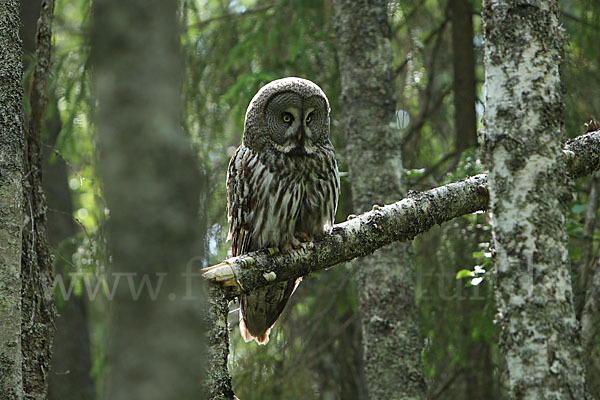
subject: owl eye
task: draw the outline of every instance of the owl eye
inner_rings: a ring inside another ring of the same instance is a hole
[[[312,122],[312,113],[310,114],[306,117],[305,121],[307,125],[310,124],[311,120]]]
[[[293,116],[289,113],[288,112],[284,112],[282,115],[282,118],[283,122],[288,123],[289,123],[293,120]]]

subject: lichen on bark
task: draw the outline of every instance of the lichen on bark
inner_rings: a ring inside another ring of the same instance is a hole
[[[23,208],[23,160],[24,142],[23,137],[24,121],[22,104],[23,98],[22,82],[23,70],[21,60],[22,50],[19,34],[19,0],[9,0],[0,3],[0,398],[10,400],[23,399],[22,383],[21,328],[21,252],[22,244],[21,229],[24,222]]]
[[[568,198],[566,169],[561,146],[561,118],[562,104],[559,73],[564,35],[559,23],[557,2],[550,0],[524,1],[486,0],[482,15],[485,39],[486,98],[484,148],[489,181],[495,254],[496,293],[500,331],[500,346],[506,357],[511,395],[518,399],[556,398],[567,399],[585,399],[584,378],[568,263],[565,204]]]
[[[229,342],[229,331],[227,319],[229,311],[228,303],[221,287],[213,283],[210,283],[206,289],[205,322],[206,330],[205,334],[207,350],[206,363],[207,361],[207,372],[203,386],[204,393],[204,398],[208,400],[233,400],[235,397],[232,389],[231,378],[228,370]]]
[[[54,322],[56,315],[54,299],[52,263],[46,235],[46,201],[42,186],[42,161],[41,128],[44,121],[47,98],[47,86],[51,63],[51,23],[53,18],[54,0],[45,0],[41,2],[40,17],[38,21],[35,42],[36,47],[29,93],[30,114],[27,120],[25,141],[24,211],[27,221],[23,229],[22,258],[22,321],[23,386],[25,398],[32,399],[45,399],[47,395],[47,379],[52,357],[52,345],[55,328]]]

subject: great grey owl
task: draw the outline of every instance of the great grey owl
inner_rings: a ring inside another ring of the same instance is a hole
[[[232,252],[234,256],[265,248],[278,248],[284,252],[298,248],[302,241],[310,240],[330,230],[333,224],[340,190],[339,175],[333,146],[330,140],[329,103],[323,91],[313,82],[298,78],[285,78],[272,82],[261,88],[251,101],[246,113],[242,144],[236,151],[229,164],[227,178],[229,233],[228,239],[232,240]],[[246,342],[254,339],[260,344],[267,344],[272,327],[276,322],[301,279],[273,284],[250,293],[241,293],[240,298],[240,332]]]

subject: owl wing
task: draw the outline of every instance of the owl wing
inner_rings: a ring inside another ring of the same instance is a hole
[[[232,255],[237,256],[249,252],[251,247],[251,228],[249,225],[249,218],[253,213],[251,200],[249,196],[250,192],[248,175],[250,174],[249,167],[249,162],[251,158],[249,150],[242,144],[236,151],[229,163],[226,185],[227,187],[227,204],[228,220],[230,224],[228,236],[228,240],[232,240]]]
[[[232,255],[237,256],[257,249],[262,245],[260,238],[253,238],[256,234],[254,225],[265,219],[265,215],[260,213],[257,207],[265,207],[264,200],[259,202],[260,192],[257,186],[268,172],[252,151],[242,144],[236,151],[229,164],[227,179],[228,205],[228,218],[230,225],[228,239],[232,240]],[[241,293],[240,298],[240,333],[246,342],[255,339],[258,343],[263,344],[268,343],[270,330],[279,317],[300,280],[301,279],[276,283],[249,293]]]
[[[326,162],[328,171],[327,190],[324,196],[325,198],[325,208],[328,218],[328,223],[326,227],[326,231],[330,231],[334,224],[340,193],[341,192],[340,185],[340,177],[333,147],[331,147],[331,150]]]

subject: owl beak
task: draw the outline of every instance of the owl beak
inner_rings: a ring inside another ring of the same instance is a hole
[[[302,140],[305,134],[303,129],[299,129],[297,135],[297,140],[299,143],[303,141]]]
[[[299,156],[306,155],[307,153],[305,147],[306,136],[306,132],[304,128],[300,127],[296,133],[294,137],[298,140],[297,141],[295,145],[293,145],[292,149],[287,153],[290,155]]]

